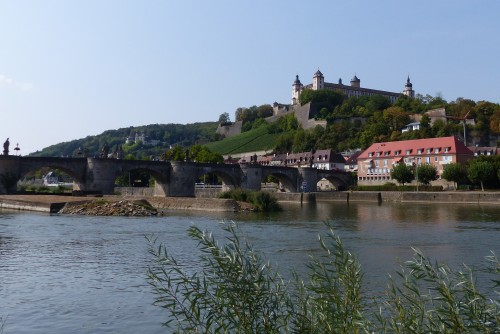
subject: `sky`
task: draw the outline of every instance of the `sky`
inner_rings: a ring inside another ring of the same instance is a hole
[[[439,0],[404,1],[260,0],[245,1],[223,0],[157,0],[130,1],[126,0],[0,0],[0,143],[9,137],[11,154],[17,143],[23,156],[54,144],[99,134],[106,130],[154,124],[216,121],[226,111],[233,121],[236,108],[273,103],[290,103],[293,82],[297,74],[303,84],[310,84],[314,73],[319,69],[327,82],[337,83],[340,77],[346,85],[354,75],[360,78],[362,87],[401,93],[409,75],[416,94],[439,96],[448,101],[464,98],[500,103],[500,42],[500,0]]]

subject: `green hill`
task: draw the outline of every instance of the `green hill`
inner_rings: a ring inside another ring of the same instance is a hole
[[[35,156],[46,157],[77,156],[79,150],[85,150],[89,156],[94,156],[99,155],[102,148],[107,145],[112,153],[117,146],[122,146],[125,155],[131,154],[136,158],[141,158],[153,156],[158,156],[170,148],[168,147],[177,145],[187,147],[196,144],[204,144],[216,139],[216,131],[218,124],[217,122],[203,122],[205,123],[181,124],[157,124],[108,130],[99,135],[91,136],[53,145],[31,154],[30,156]],[[130,136],[134,137],[136,133],[144,133],[146,139],[146,143],[141,142],[137,143],[125,144],[126,138]]]
[[[278,137],[282,133],[269,133],[269,125],[265,125],[257,128],[223,140],[209,143],[205,145],[213,152],[219,153],[224,155],[265,150],[270,150],[274,148]]]

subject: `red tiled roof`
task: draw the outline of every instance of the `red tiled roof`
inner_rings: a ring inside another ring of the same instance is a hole
[[[430,154],[435,154],[433,149],[440,149],[439,154],[443,154],[446,148],[448,148],[448,154],[465,155],[472,155],[473,153],[461,142],[456,137],[452,136],[451,137],[433,138],[412,140],[389,142],[374,143],[369,148],[362,152],[358,159],[365,159],[369,158],[369,153],[373,153],[372,157],[376,157],[376,154],[379,153],[379,157],[395,157],[395,151],[401,151],[397,156],[402,156],[406,155],[406,150],[412,150],[411,155],[418,155],[418,150],[422,150],[422,155],[427,155],[426,150],[431,149],[432,150]],[[384,155],[384,152],[389,152],[388,155]]]

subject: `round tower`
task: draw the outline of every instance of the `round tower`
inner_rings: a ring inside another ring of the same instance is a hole
[[[352,87],[358,87],[359,89],[360,85],[360,80],[356,75],[351,79],[350,83]]]
[[[296,75],[296,78],[293,84],[292,85],[292,104],[297,104],[299,100],[300,94],[303,88],[303,86],[299,79],[299,77],[300,76]]]
[[[315,90],[324,89],[324,77],[318,68],[318,71],[314,74],[313,79],[313,85],[312,89]]]
[[[411,84],[410,79],[408,75],[407,81],[405,85],[405,90],[404,88],[403,94],[409,97],[413,98],[415,93],[413,89],[412,88],[412,82]]]

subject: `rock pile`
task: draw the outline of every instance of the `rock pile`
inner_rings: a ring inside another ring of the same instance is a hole
[[[157,210],[150,205],[145,201],[130,201],[126,200],[114,201],[108,201],[100,199],[78,204],[76,203],[68,203],[58,212],[65,214],[96,215],[94,216],[154,216],[158,214]]]

